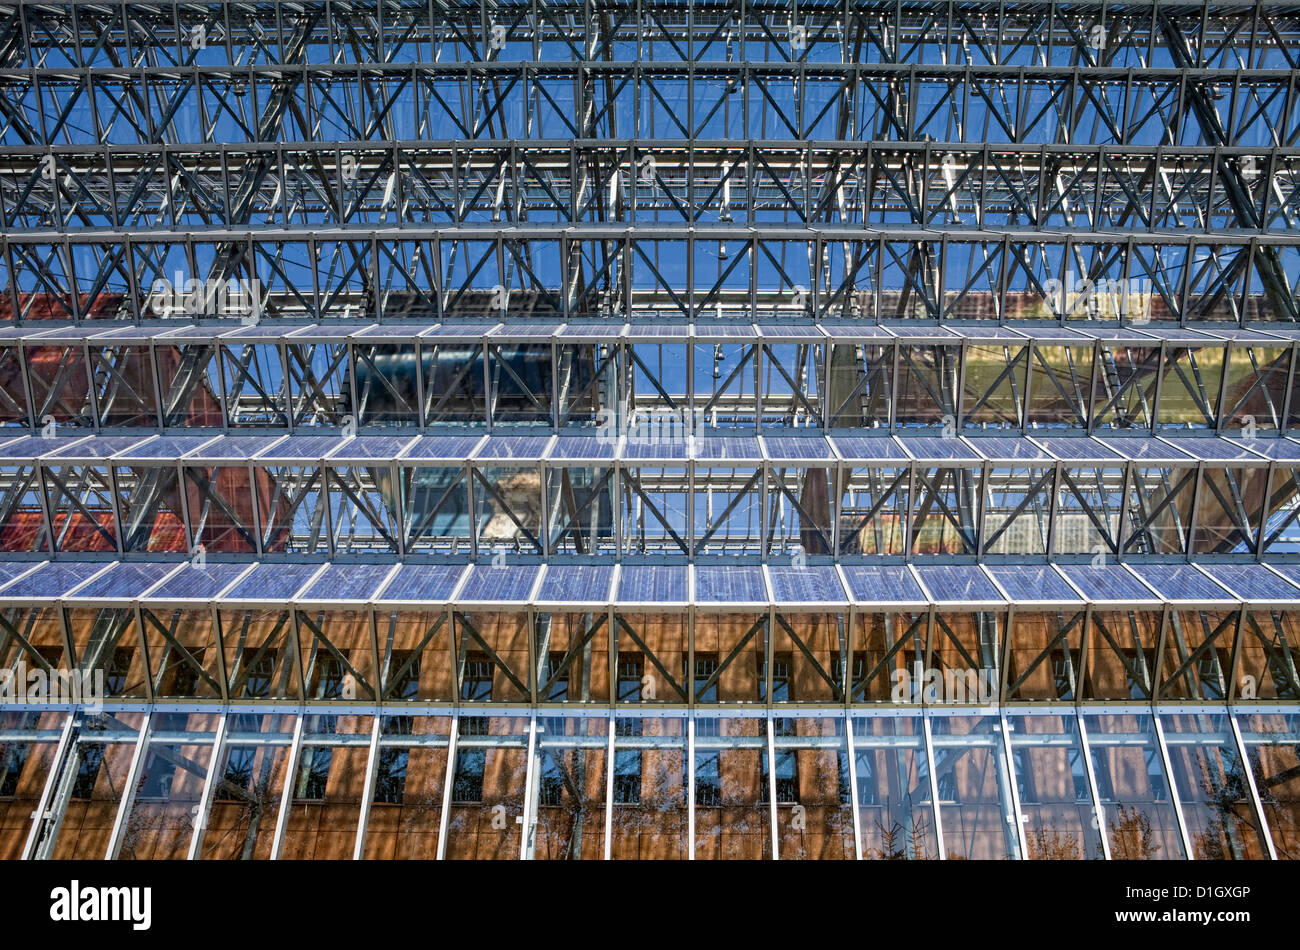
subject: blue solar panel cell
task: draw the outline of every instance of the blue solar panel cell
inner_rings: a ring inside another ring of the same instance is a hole
[[[269,600],[286,601],[293,598],[319,568],[320,564],[264,563],[258,565],[229,591],[229,597],[235,600]]]
[[[768,599],[760,567],[747,565],[737,565],[733,567],[702,566],[696,568],[696,600],[701,603],[767,603]]]
[[[675,565],[624,565],[620,573],[618,596],[619,602],[640,603],[669,603],[680,604],[688,602],[688,567]]]
[[[1230,600],[1234,599],[1230,593],[1190,565],[1140,564],[1130,566],[1135,573],[1171,601],[1199,601]]]
[[[31,573],[15,581],[3,590],[2,596],[9,598],[56,598],[63,595],[106,567],[104,562],[58,562],[44,564]]]
[[[140,596],[177,568],[177,564],[141,563],[118,563],[105,573],[97,576],[75,593],[77,598],[121,598],[132,599]]]
[[[802,567],[772,567],[768,570],[774,603],[846,603],[847,598],[834,568],[828,566]]]
[[[856,602],[863,605],[926,602],[928,598],[906,566],[900,565],[850,565],[843,568],[851,595]]]
[[[923,584],[933,595],[937,602],[952,603],[1003,601],[1002,595],[977,565],[928,565],[918,567],[917,572]]]
[[[1044,565],[1018,565],[1013,567],[1007,566],[988,566],[988,572],[1014,602],[1049,601],[1053,602],[1080,601],[1080,597],[1052,567]]]
[[[418,602],[441,603],[449,600],[465,568],[461,565],[442,565],[408,564],[402,566],[388,583],[376,600],[380,602]]]
[[[204,600],[212,598],[234,582],[250,566],[245,564],[213,563],[209,562],[200,567],[192,564],[166,579],[150,596],[150,600],[167,599],[186,600],[193,599]]]
[[[300,599],[311,601],[367,601],[374,597],[393,565],[357,564],[332,564],[300,595]]]
[[[613,565],[552,565],[547,568],[536,599],[550,603],[608,603],[614,572]]]
[[[490,565],[475,565],[471,567],[469,575],[457,598],[460,601],[515,603],[527,603],[540,568],[536,565],[521,565],[517,564],[498,567]]]
[[[1300,586],[1294,585],[1258,564],[1237,565],[1233,564],[1204,564],[1205,570],[1218,581],[1242,598],[1249,600],[1270,601],[1289,601],[1300,600]]]
[[[533,461],[541,459],[545,453],[550,440],[550,436],[493,436],[488,439],[479,450],[476,459]]]
[[[1156,596],[1122,565],[1064,565],[1061,570],[1089,601],[1126,601],[1131,602],[1156,601]]]

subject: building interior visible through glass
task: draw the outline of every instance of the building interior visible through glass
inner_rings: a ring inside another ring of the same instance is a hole
[[[0,255],[0,857],[11,859],[1286,859],[1300,857],[1300,222],[1300,4],[1234,6],[999,3],[995,17],[944,2],[833,5],[421,2],[201,4],[0,1]]]

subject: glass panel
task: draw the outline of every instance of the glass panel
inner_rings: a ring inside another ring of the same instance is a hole
[[[694,629],[694,668],[692,674],[695,703],[736,702],[761,702],[765,700],[763,678],[767,641],[768,617],[763,614],[696,614]]]
[[[375,650],[369,611],[325,611],[298,612],[299,637],[303,675],[309,700],[369,700],[374,698],[375,668]]]
[[[51,710],[47,712],[31,711],[0,712],[0,860],[15,860],[20,858],[34,819],[40,798],[47,781],[67,712]]]
[[[538,614],[535,618],[535,655],[537,659],[538,701],[543,702],[607,702],[609,682],[609,635],[608,612]]]
[[[449,816],[446,857],[451,859],[518,860],[521,854],[521,832],[527,771],[529,720],[523,717],[469,717],[461,716]]]
[[[695,729],[695,858],[715,860],[743,859],[751,860],[771,858],[771,815],[768,792],[766,719],[757,718],[728,718],[696,717]],[[798,766],[792,753],[778,759],[778,802],[795,805],[797,782],[794,770]]]
[[[461,684],[460,699],[475,701],[530,701],[529,649],[527,636],[529,615],[522,611],[455,613],[458,671]]]
[[[547,717],[538,721],[535,797],[537,826],[534,842],[534,858],[546,860],[600,860],[604,855],[607,774],[606,769],[608,720],[604,718],[575,718]]]
[[[843,697],[843,678],[842,658],[847,652],[848,625],[845,614],[776,614],[770,676],[770,696],[773,703],[800,702],[841,702]],[[765,691],[769,689],[765,676],[759,687]]]
[[[374,787],[367,826],[364,855],[365,859],[430,859],[437,854],[447,770],[450,716],[383,716]]]
[[[1293,860],[1300,858],[1300,714],[1261,714],[1238,715],[1238,722],[1257,789],[1278,859]]]
[[[1244,766],[1226,713],[1180,713],[1160,715],[1174,779],[1194,859],[1259,859],[1268,857],[1264,836],[1252,799]]]
[[[1151,715],[1135,712],[1123,714],[1086,714],[1083,718],[1112,857],[1116,860],[1147,859],[1181,859],[1185,856]]]
[[[143,718],[140,713],[124,713],[119,715],[105,714],[84,719],[75,736],[75,743],[60,779],[65,781],[71,770],[73,784],[55,842],[41,842],[38,853],[59,860],[79,858],[99,858],[106,854],[113,826],[126,782]]]
[[[221,694],[219,662],[216,629],[211,610],[206,609],[142,608],[141,612],[150,661],[150,675],[156,697],[164,698],[219,698]]]
[[[392,611],[377,616],[381,662],[380,676],[383,701],[408,701],[449,700],[455,695],[448,635],[448,619],[444,610]]]
[[[1154,681],[1156,652],[1162,617],[1160,611],[1094,611],[1089,626],[1087,664],[1082,698],[1086,700],[1127,699],[1151,699]]]
[[[220,615],[221,629],[230,699],[295,699],[301,696],[294,655],[294,641],[289,610],[223,610]]]
[[[795,801],[782,801],[782,787],[778,787],[777,827],[779,855],[782,860],[851,860],[856,857],[848,753],[843,718],[801,718],[777,718],[774,723],[774,740],[779,782],[783,771],[793,771]]]
[[[1074,700],[1080,673],[1085,614],[1083,610],[1068,609],[1055,611],[1017,611],[1012,618],[1006,678],[1006,700]]]
[[[1242,622],[1241,641],[1236,677],[1237,696],[1243,699],[1276,699],[1293,700],[1300,699],[1300,676],[1297,672],[1296,644],[1300,644],[1300,632],[1294,624],[1298,615],[1295,611],[1253,611],[1247,610]]]
[[[369,759],[373,716],[307,715],[304,724],[302,745],[293,775],[294,782],[281,853],[283,858],[309,860],[352,858]]]
[[[1073,711],[1062,714],[1009,716],[1010,736],[1028,858],[1038,860],[1102,859],[1104,853],[1076,719]]]
[[[860,834],[863,858],[892,860],[937,859],[938,853],[934,822],[928,759],[925,748],[921,716],[892,713],[886,716],[853,717],[853,730]]]
[[[654,702],[686,702],[690,694],[689,678],[685,675],[688,665],[688,618],[685,612],[677,614],[616,614],[616,641],[617,651],[614,690],[614,700],[619,703]]]
[[[688,830],[686,772],[687,736],[685,718],[642,718],[621,716],[616,720],[611,853],[614,859],[684,860],[687,856]]]
[[[994,703],[999,698],[1001,634],[1006,622],[1006,615],[987,611],[974,613],[937,612],[932,629],[929,667],[935,672],[933,677],[926,671],[923,692],[925,702],[967,703]]]
[[[266,860],[270,857],[287,772],[295,717],[291,715],[235,713],[229,717],[225,743],[214,779],[216,784],[200,851],[200,858],[223,860]]]
[[[1020,853],[1011,800],[1005,753],[999,718],[991,715],[965,715],[961,716],[935,716],[931,721],[934,760],[946,859],[1017,859]]]
[[[888,613],[857,615],[857,637],[850,674],[851,694],[854,701],[879,702],[920,702],[929,620],[929,613]]]
[[[118,857],[124,860],[176,860],[186,858],[194,829],[194,819],[200,802],[212,755],[218,714],[156,713],[152,721],[150,734]]]

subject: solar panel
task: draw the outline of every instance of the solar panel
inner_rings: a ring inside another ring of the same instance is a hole
[[[311,436],[295,435],[282,441],[273,447],[263,452],[262,461],[273,459],[308,460],[319,460],[339,446],[338,438],[331,436]],[[221,446],[213,447],[219,451]]]
[[[1260,453],[1253,451],[1253,446],[1246,443],[1239,443],[1219,438],[1186,438],[1179,440],[1178,448],[1202,460],[1211,461],[1231,461],[1254,462],[1260,465],[1266,464]]]
[[[238,462],[243,462],[270,448],[284,436],[222,436],[216,441],[193,452],[190,458],[210,460],[228,460]]]
[[[772,595],[774,603],[846,603],[847,597],[834,568],[829,566],[799,567],[768,567],[768,573],[772,590]]]
[[[58,598],[108,566],[103,562],[51,562],[43,565],[31,573],[18,579],[4,589],[3,596],[7,598]]]
[[[1238,596],[1247,600],[1270,601],[1300,600],[1300,586],[1294,585],[1258,564],[1207,564],[1202,567],[1216,580],[1224,584]]]
[[[1180,461],[1189,460],[1193,457],[1188,453],[1154,439],[1146,438],[1124,437],[1110,440],[1107,444],[1125,457],[1137,461]]]
[[[637,603],[670,603],[680,604],[688,602],[688,567],[676,565],[624,565],[620,573],[617,599],[622,602]]]
[[[926,603],[929,599],[905,565],[850,565],[843,568],[849,590],[855,602],[864,605],[899,603]]]
[[[201,568],[193,564],[166,579],[150,596],[149,600],[191,600],[206,600],[214,597],[232,583],[248,568],[249,564],[237,564],[208,562]]]
[[[550,450],[550,459],[613,459],[617,443],[614,439],[595,436],[574,436],[560,435]]]
[[[861,460],[865,461],[888,460],[908,461],[909,457],[892,437],[887,436],[833,437],[831,441],[835,448],[843,458],[850,461]]]
[[[263,563],[258,565],[227,593],[230,598],[236,600],[265,600],[288,601],[295,595],[319,568],[320,564],[279,563]]]
[[[969,438],[969,444],[983,457],[990,460],[1037,461],[1050,464],[1054,460],[1049,452],[1028,438],[1022,437],[997,437],[979,436]]]
[[[768,603],[768,598],[764,584],[761,568],[750,565],[738,565],[730,567],[702,566],[696,568],[696,599],[698,603]]]
[[[1080,597],[1050,565],[1019,565],[1013,566],[991,565],[986,567],[988,572],[1014,602],[1043,602],[1080,601]]]
[[[821,437],[782,437],[764,436],[762,440],[769,459],[776,460],[808,461],[815,462],[833,462],[835,457],[826,439]]]
[[[750,437],[703,437],[695,439],[695,457],[702,460],[758,460],[762,458],[762,451],[757,439]]]
[[[76,592],[76,598],[119,598],[132,599],[140,596],[178,567],[176,563],[117,563],[103,574],[97,576]]]
[[[1300,588],[1300,565],[1294,564],[1276,564],[1271,566],[1289,582]]]
[[[977,565],[926,565],[917,568],[918,576],[937,602],[951,603],[1004,601],[1003,596]]]
[[[666,462],[677,461],[685,462],[688,458],[688,442],[683,438],[675,438],[664,441],[643,440],[630,437],[624,444],[622,452],[624,458],[630,460],[661,460]]]
[[[0,587],[6,584],[23,573],[29,570],[34,566],[34,562],[0,562]]]
[[[357,436],[340,445],[335,441],[336,450],[330,455],[330,462],[353,461],[387,461],[396,457],[413,439],[408,436]]]
[[[1122,458],[1117,452],[1113,451],[1100,441],[1090,437],[1035,436],[1034,440],[1045,447],[1051,455],[1060,460],[1068,462],[1092,462],[1112,464],[1121,462]]]
[[[138,436],[92,436],[91,438],[79,440],[75,445],[65,445],[42,453],[44,457],[58,460],[77,459],[97,460],[110,458],[121,452],[128,450],[144,441],[148,437]]]
[[[1210,601],[1234,599],[1230,593],[1190,565],[1148,564],[1129,565],[1132,571],[1156,589],[1165,599],[1173,601]]]
[[[540,570],[539,565],[527,564],[508,564],[503,566],[483,565],[472,565],[468,578],[457,597],[457,601],[501,602],[506,603],[527,603],[534,583]]]
[[[537,595],[539,601],[559,603],[608,603],[614,572],[613,565],[553,565],[547,568]]]
[[[520,460],[531,461],[543,458],[551,438],[550,436],[491,436],[482,444],[475,459],[504,460]]]
[[[414,602],[425,601],[435,603],[448,601],[465,568],[461,565],[404,564],[394,575],[377,599],[380,602]]]
[[[1272,437],[1249,440],[1233,440],[1247,448],[1252,452],[1264,455],[1267,458],[1277,460],[1300,460],[1300,443],[1289,439]]]
[[[403,460],[443,460],[461,463],[465,462],[482,439],[482,436],[441,436],[436,435],[419,437],[415,442],[403,455]]]
[[[905,450],[915,459],[922,460],[960,461],[965,460],[979,461],[980,457],[973,449],[962,441],[956,438],[922,437],[909,436],[904,445]]]
[[[1062,565],[1061,570],[1089,601],[1130,601],[1135,602],[1154,601],[1156,596],[1122,565]]]
[[[373,597],[392,568],[391,564],[331,564],[297,599],[309,601],[368,601]]]
[[[121,461],[160,459],[165,460],[181,458],[212,440],[214,436],[162,436],[143,443],[119,453],[117,459]]]

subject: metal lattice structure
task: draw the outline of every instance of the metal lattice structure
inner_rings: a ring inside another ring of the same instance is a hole
[[[851,0],[120,2],[0,2],[0,857],[982,858],[1288,858],[1300,855],[1300,437],[1300,2]]]

